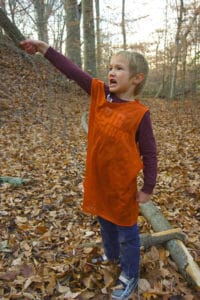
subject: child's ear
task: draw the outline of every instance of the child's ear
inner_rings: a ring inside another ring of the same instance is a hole
[[[144,79],[144,74],[143,73],[140,73],[136,74],[133,78],[134,81],[132,81],[136,84],[140,84]]]

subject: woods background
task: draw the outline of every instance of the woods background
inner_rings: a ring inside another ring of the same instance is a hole
[[[150,108],[152,121],[158,152],[158,177],[152,200],[161,215],[159,222],[155,216],[155,208],[141,207],[138,223],[141,232],[148,235],[155,232],[157,242],[141,250],[140,283],[139,292],[142,300],[200,300],[200,242],[199,238],[200,218],[200,141],[199,136],[200,120],[199,116],[200,108],[200,12],[199,1],[185,0],[162,0],[142,1],[144,7],[149,6],[149,12],[138,10],[138,1],[97,1],[86,0],[78,1],[12,0],[0,1],[0,205],[0,300],[17,299],[21,300],[34,299],[49,300],[80,299],[108,300],[112,285],[116,278],[116,270],[105,265],[97,266],[91,264],[91,259],[103,250],[99,246],[101,242],[99,226],[94,217],[83,214],[81,207],[87,143],[87,136],[82,127],[81,120],[83,113],[88,111],[89,97],[74,83],[67,79],[39,54],[32,56],[25,53],[19,46],[19,41],[27,37],[44,40],[70,58],[89,73],[106,81],[110,55],[117,50],[126,49],[139,51],[147,57],[150,65],[150,73],[146,88],[142,96],[142,102]],[[145,27],[150,26],[151,4],[156,3],[162,5],[163,24],[146,39],[145,35]],[[176,235],[164,240],[159,235],[168,227],[181,235],[184,242]],[[173,244],[178,244],[179,248],[177,252]],[[175,249],[176,255],[172,254],[171,248]],[[142,182],[142,174],[137,183]],[[180,252],[184,248],[189,252]],[[137,299],[134,294],[132,300]]]
[[[50,0],[42,1],[40,0],[6,1],[0,0],[0,6],[10,19],[17,26],[24,36],[39,39],[48,42],[59,51],[66,55],[76,63],[94,76],[104,79],[106,78],[110,55],[115,51],[122,49],[133,49],[142,53],[147,57],[150,65],[150,74],[148,84],[144,95],[173,99],[177,98],[184,99],[187,94],[191,94],[195,99],[200,89],[200,74],[199,70],[200,62],[200,10],[199,1],[182,1],[166,0],[163,13],[163,28],[158,28],[154,33],[151,40],[135,42],[130,43],[129,35],[137,31],[140,27],[141,22],[149,18],[149,13],[145,14],[134,9],[134,1],[115,1],[114,5],[112,1],[86,0],[81,1],[71,0]],[[0,22],[1,29],[0,34],[0,39],[4,39],[4,31],[2,28],[6,29],[1,17]],[[141,35],[143,34],[144,25],[141,29]]]

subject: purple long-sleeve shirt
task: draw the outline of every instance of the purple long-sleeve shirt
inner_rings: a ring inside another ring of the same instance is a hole
[[[153,134],[152,125],[150,117],[150,113],[151,112],[147,111],[144,116],[139,126],[136,136],[136,140],[138,143],[144,166],[143,172],[144,176],[144,183],[142,189],[142,191],[148,194],[151,194],[154,188],[156,183],[157,169],[157,155],[155,139]],[[46,58],[60,71],[68,78],[73,80],[84,90],[90,95],[91,89],[92,77],[80,68],[70,60],[66,57],[61,54],[51,47],[49,47],[45,55]],[[105,94],[106,98],[111,96],[113,102],[121,102],[124,100],[115,96],[114,94],[110,95],[109,91],[109,87],[105,84]]]

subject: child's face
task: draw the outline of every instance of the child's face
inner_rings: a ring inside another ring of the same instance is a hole
[[[124,56],[120,55],[114,55],[111,59],[109,72],[108,75],[109,89],[111,93],[113,93],[120,98],[127,100],[129,100],[133,99],[134,92],[135,88],[135,85],[134,78],[130,76],[129,65],[127,60]]]

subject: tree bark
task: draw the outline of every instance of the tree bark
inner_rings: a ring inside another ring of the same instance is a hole
[[[79,66],[81,67],[81,52],[80,31],[80,17],[81,11],[80,13],[79,7],[76,0],[67,0],[65,1],[66,21],[67,35],[66,44],[66,48],[67,56],[75,63]]]
[[[7,16],[5,12],[1,7],[0,9],[0,25],[4,30],[5,32],[18,47],[19,47],[19,42],[25,39],[25,38],[18,28],[17,28],[15,24],[13,24]]]
[[[94,22],[93,7],[93,0],[81,0],[82,4],[83,22],[83,27],[84,47],[84,67],[85,71],[89,73],[94,77],[96,77],[96,61],[95,40]]]
[[[100,23],[100,5],[99,0],[95,0],[95,4],[96,18],[96,55],[97,73],[97,74],[98,79],[101,75],[101,71],[100,73],[102,60],[101,42],[101,38]]]
[[[182,35],[181,37],[182,47],[182,64],[183,68],[182,77],[182,97],[184,100],[185,96],[186,80],[186,69],[187,61],[188,43],[188,39],[187,41],[188,36],[192,30],[192,28],[197,18],[197,17],[200,13],[200,6],[195,9],[194,14],[190,21],[190,22],[187,27],[185,31]]]
[[[122,29],[123,45],[123,49],[126,50],[127,48],[126,33],[125,18],[125,0],[122,0],[122,18],[121,25]]]
[[[46,4],[42,1],[38,0],[33,0],[35,1],[32,1],[34,6],[36,18],[36,23],[38,34],[38,39],[44,41],[48,43],[48,26],[47,26],[49,15],[50,17],[50,12],[52,8],[50,3]]]
[[[184,9],[183,0],[180,0],[180,8],[178,20],[177,30],[175,40],[175,51],[173,64],[172,69],[172,77],[170,91],[170,99],[174,99],[175,98],[176,90],[177,71],[178,62],[179,58],[180,46],[180,37],[181,27],[183,20],[183,11]]]

